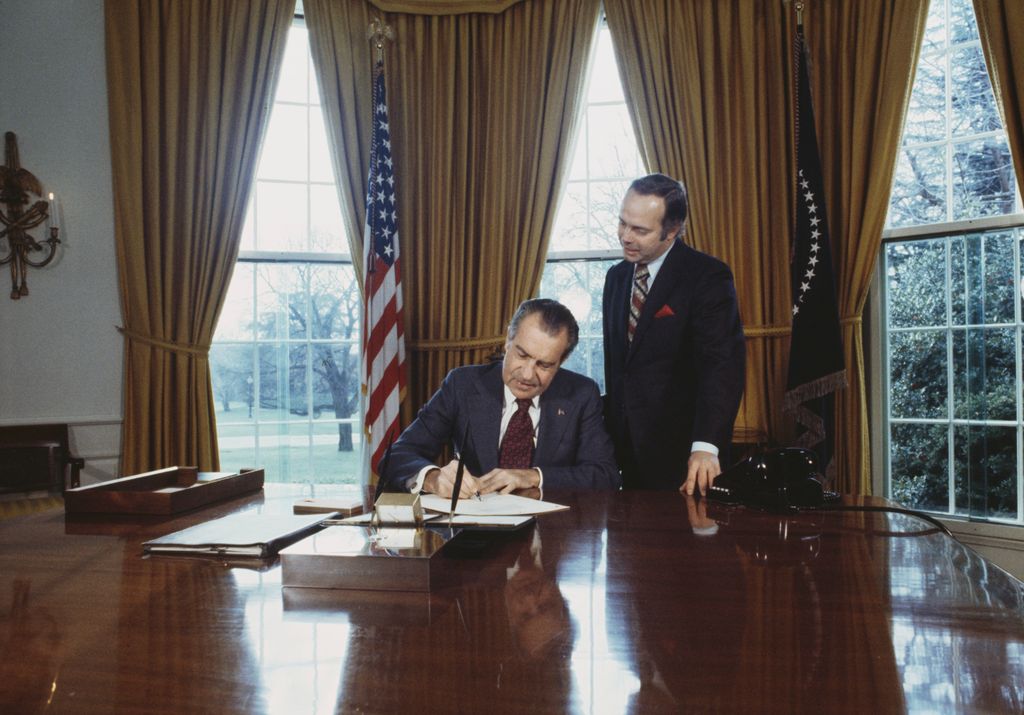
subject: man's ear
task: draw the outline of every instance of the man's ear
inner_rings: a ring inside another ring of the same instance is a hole
[[[664,231],[664,238],[661,240],[673,240],[678,238],[681,239],[683,235],[684,222],[678,222],[678,223],[670,227]]]

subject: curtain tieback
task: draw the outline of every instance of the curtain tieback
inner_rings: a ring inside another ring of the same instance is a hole
[[[210,346],[197,346],[185,343],[181,343],[166,341],[151,337],[128,329],[122,326],[117,326],[117,330],[126,337],[134,342],[147,345],[173,353],[193,355],[202,358],[207,358],[210,350]]]
[[[745,338],[781,337],[790,335],[792,331],[791,326],[752,325],[743,327]],[[862,323],[862,315],[852,315],[840,318],[839,325],[858,325]]]
[[[504,334],[495,337],[455,340],[451,339],[410,341],[407,345],[411,350],[424,351],[467,350],[491,347],[504,344],[508,336]]]

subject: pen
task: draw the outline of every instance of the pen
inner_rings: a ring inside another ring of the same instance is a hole
[[[475,497],[478,501],[482,501],[482,499],[481,495],[479,491],[476,491],[474,495]]]
[[[463,479],[464,467],[464,453],[460,450],[453,488],[449,517],[449,525],[453,521]],[[469,426],[467,423],[466,434],[468,435]],[[465,442],[465,435],[462,441]]]

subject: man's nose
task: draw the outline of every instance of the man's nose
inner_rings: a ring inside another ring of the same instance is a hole
[[[536,365],[531,361],[524,364],[522,370],[522,374],[523,378],[530,381],[534,377]]]

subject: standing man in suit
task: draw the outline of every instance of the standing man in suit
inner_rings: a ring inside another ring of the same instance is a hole
[[[606,390],[605,405],[606,425],[612,437],[625,488],[678,489],[688,494],[704,493],[721,470],[719,453],[728,447],[744,386],[745,343],[731,270],[725,264],[682,243],[687,211],[686,191],[680,182],[662,174],[653,174],[633,181],[623,201],[617,230],[625,259],[608,270],[603,293],[603,324]]]
[[[621,485],[612,445],[604,427],[599,389],[593,379],[559,368],[578,343],[579,327],[568,308],[551,299],[531,299],[521,304],[509,324],[503,362],[454,369],[393,446],[384,479],[412,490],[451,496],[457,465],[456,459],[441,467],[434,463],[447,443],[464,457],[465,472],[460,492],[461,497],[536,487],[602,489],[617,489]]]

